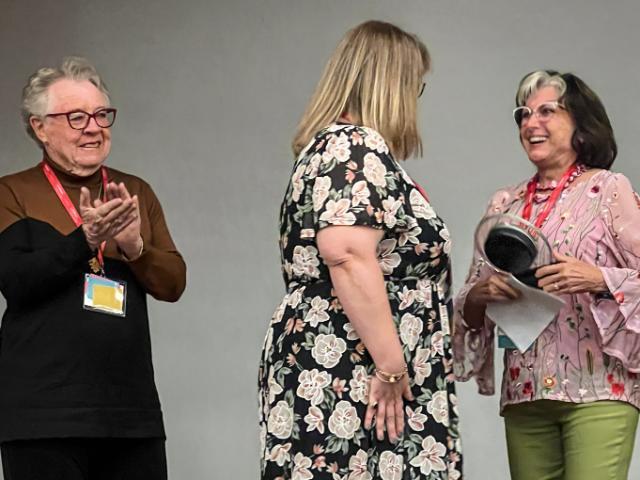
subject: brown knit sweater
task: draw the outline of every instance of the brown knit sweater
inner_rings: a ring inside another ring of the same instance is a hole
[[[164,437],[161,411],[153,376],[146,299],[147,292],[159,300],[176,301],[185,289],[186,267],[171,238],[159,202],[148,184],[139,178],[108,168],[109,181],[124,182],[130,194],[139,196],[144,251],[139,258],[130,262],[122,257],[113,242],[107,242],[105,253],[105,269],[107,277],[127,282],[127,315],[123,318],[83,309],[82,304],[84,273],[90,273],[89,262],[94,255],[87,245],[82,229],[75,226],[38,165],[18,173],[0,178],[0,290],[8,302],[0,333],[0,441],[27,438],[78,437]],[[95,199],[99,194],[102,183],[100,172],[85,178],[74,177],[62,172],[50,163],[74,204],[78,206],[80,187],[87,186]]]

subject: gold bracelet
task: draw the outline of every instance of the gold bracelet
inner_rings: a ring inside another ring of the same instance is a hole
[[[400,381],[408,372],[408,367],[405,365],[401,372],[395,373],[391,373],[385,372],[375,367],[375,374],[378,379],[384,383],[396,383]]]

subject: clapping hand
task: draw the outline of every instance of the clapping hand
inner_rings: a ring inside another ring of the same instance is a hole
[[[131,196],[123,182],[119,184],[112,183],[108,186],[106,197],[108,202],[120,198],[124,203],[131,202],[134,208],[124,219],[123,227],[113,238],[117,245],[124,253],[127,259],[133,260],[137,258],[142,250],[143,242],[141,235],[141,228],[139,202],[137,195]]]
[[[99,199],[95,199],[92,203],[90,192],[85,186],[80,191],[79,213],[83,222],[82,227],[89,245],[93,250],[97,249],[102,242],[112,238],[121,232],[133,221],[133,216],[136,211],[135,206],[132,200],[124,200],[121,198],[111,198],[104,202]],[[115,184],[109,183],[107,189],[116,187]]]

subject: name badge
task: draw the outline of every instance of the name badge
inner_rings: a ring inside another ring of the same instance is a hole
[[[104,277],[92,274],[85,274],[83,302],[83,308],[89,310],[122,317],[126,316],[126,283],[109,279]]]
[[[498,329],[498,348],[503,348],[508,350],[513,349],[517,349],[517,347],[513,341],[500,329]]]

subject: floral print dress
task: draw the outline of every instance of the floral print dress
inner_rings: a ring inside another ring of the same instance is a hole
[[[504,373],[502,381],[501,407],[542,399],[579,403],[609,400],[626,402],[640,409],[640,234],[640,200],[626,176],[601,169],[582,182],[576,182],[564,191],[542,228],[553,249],[599,267],[611,295],[597,295],[586,293],[563,295],[565,306],[525,353],[509,349],[504,352]],[[456,297],[454,313],[455,371],[461,381],[475,376],[481,394],[492,394],[494,390],[494,368],[493,364],[495,327],[487,317],[484,328],[471,331],[465,323],[463,310],[466,297],[472,286],[492,273],[476,250],[467,282]],[[522,214],[527,182],[495,192],[486,214],[503,213]],[[544,208],[546,197],[534,204],[533,219]]]
[[[460,480],[462,467],[458,428],[457,401],[454,390],[449,322],[451,311],[450,295],[449,232],[418,188],[392,156],[383,138],[374,130],[360,126],[335,124],[320,131],[297,158],[281,209],[280,240],[282,266],[287,292],[273,316],[265,339],[259,373],[259,391],[261,440],[261,473],[263,479],[399,480],[418,479]],[[405,431],[397,444],[376,440],[375,429],[365,430],[364,418],[368,400],[369,379],[375,369],[372,359],[346,316],[332,288],[329,271],[317,249],[316,232],[329,225],[363,225],[383,230],[384,236],[378,247],[378,260],[385,279],[387,293],[407,363],[415,402],[405,401]]]

